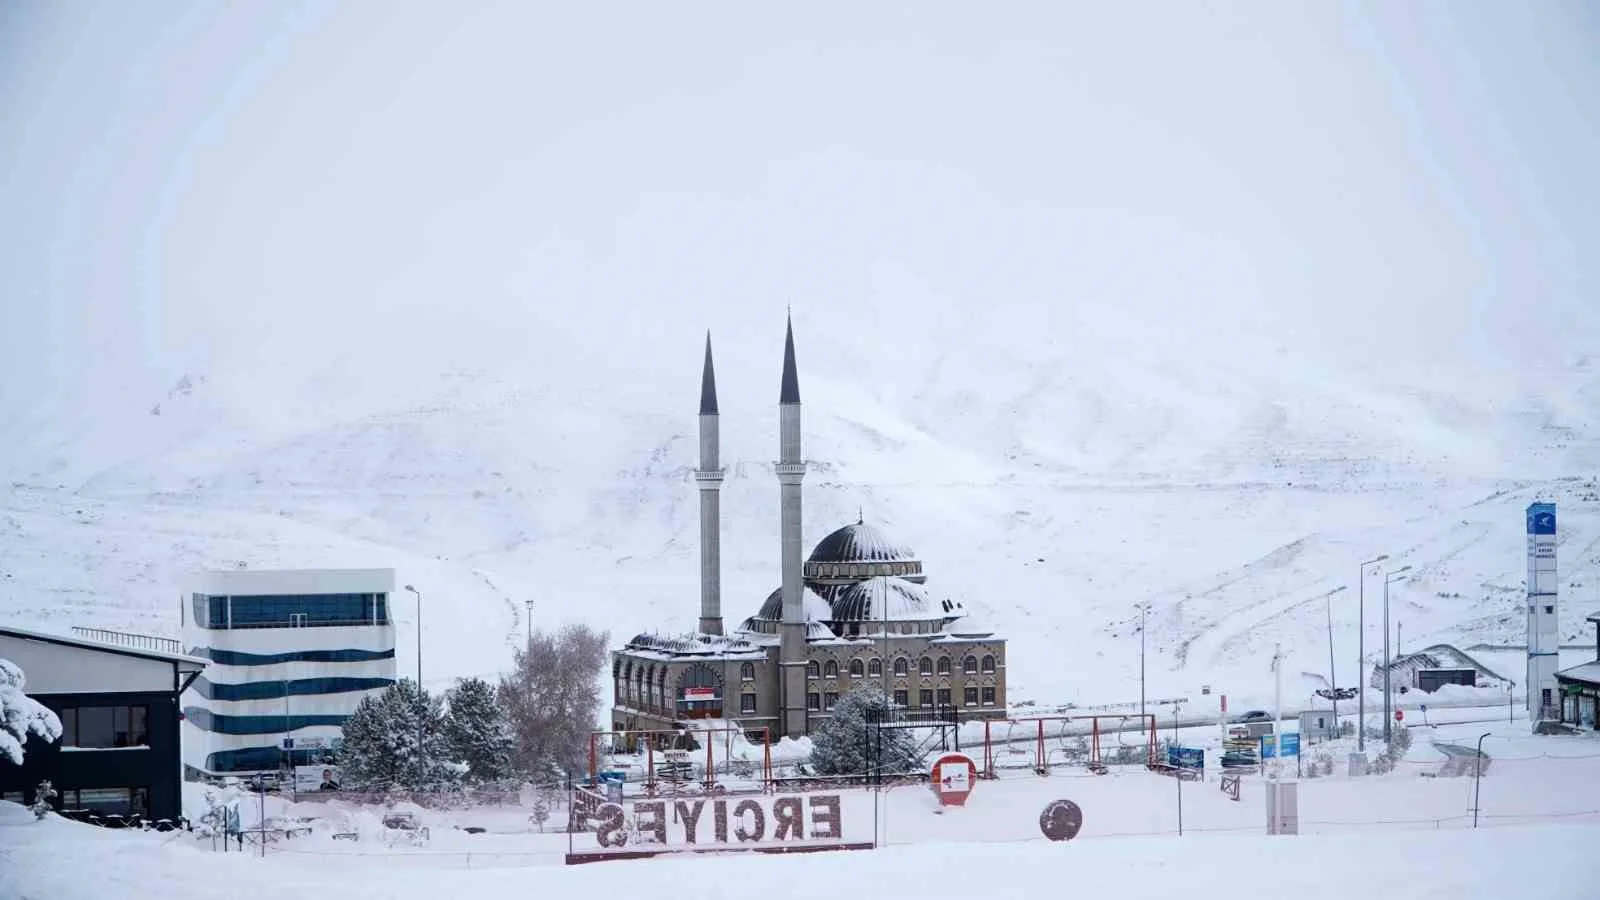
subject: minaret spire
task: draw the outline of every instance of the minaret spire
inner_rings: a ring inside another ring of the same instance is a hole
[[[807,648],[807,624],[804,611],[802,568],[802,502],[801,485],[806,468],[801,451],[801,410],[791,317],[786,317],[786,334],[779,408],[780,428],[780,456],[775,468],[780,485],[780,505],[782,585],[782,615],[780,629],[780,697],[783,733],[796,738],[808,731],[805,673]]]
[[[699,631],[705,634],[719,635],[724,633],[720,602],[720,489],[724,474],[720,464],[720,430],[710,335],[708,330],[706,338],[699,417],[699,466],[695,473],[700,499],[700,532],[701,604]]]

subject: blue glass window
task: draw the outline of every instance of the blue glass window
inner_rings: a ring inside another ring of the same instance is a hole
[[[381,593],[350,593],[344,594],[194,596],[195,622],[205,627],[219,629],[349,626],[373,624],[389,624],[386,595]]]

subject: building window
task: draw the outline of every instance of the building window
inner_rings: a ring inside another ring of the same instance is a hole
[[[829,660],[824,666],[823,673],[825,678],[837,678],[839,673],[837,661]]]
[[[831,711],[837,703],[839,696],[838,692],[832,691],[824,692],[824,711]]]
[[[931,676],[933,673],[933,662],[931,658],[924,656],[919,661],[919,674],[923,676]]]
[[[806,674],[808,678],[816,678],[820,677],[821,671],[819,663],[813,660],[806,664]]]
[[[881,677],[883,673],[882,662],[879,658],[871,658],[868,663],[868,675],[871,677]]]
[[[84,748],[148,747],[148,706],[119,707],[80,707],[63,710],[59,715],[63,728],[62,746]]]
[[[931,689],[921,689],[919,692],[919,706],[924,707],[932,707],[934,704],[934,691]]]
[[[974,706],[978,704],[979,696],[979,689],[975,686],[964,687],[964,704],[968,706]]]
[[[753,681],[755,677],[755,669],[752,663],[746,662],[741,665],[740,672],[741,681]]]
[[[210,628],[225,629],[378,625],[389,624],[385,594],[350,593],[345,594],[194,596],[196,623]]]
[[[807,709],[810,711],[820,711],[820,694],[816,692],[807,692]]]
[[[982,659],[982,663],[981,667],[984,674],[993,674],[996,669],[996,661],[994,656],[990,655],[985,655]]]
[[[976,674],[978,670],[978,660],[976,656],[968,655],[963,659],[963,671],[967,674]]]
[[[903,657],[895,659],[893,665],[893,674],[897,677],[903,677],[907,675],[909,670],[908,661]]]
[[[149,789],[145,787],[124,788],[93,788],[73,789],[60,791],[58,800],[62,810],[81,810],[104,815],[147,815],[149,808]]]
[[[893,691],[893,698],[894,704],[900,707],[905,707],[909,705],[909,696],[907,690],[902,689]]]
[[[947,688],[942,688],[937,690],[937,702],[939,706],[946,707],[952,705],[952,698],[951,689]]]
[[[993,706],[996,702],[996,688],[991,686],[982,687],[982,704],[986,706]]]
[[[851,660],[849,664],[849,673],[851,677],[863,677],[865,669],[864,663],[861,659],[857,658]]]
[[[1544,612],[1547,614],[1554,614],[1554,605],[1546,605],[1544,608]]]
[[[754,714],[757,709],[757,694],[747,692],[741,694],[741,712],[744,714]]]
[[[950,676],[952,667],[950,658],[946,656],[941,656],[937,662],[937,673],[941,676]]]

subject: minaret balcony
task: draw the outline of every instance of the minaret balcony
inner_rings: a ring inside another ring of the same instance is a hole
[[[796,462],[786,462],[780,461],[775,463],[775,471],[780,479],[787,478],[793,478],[797,480],[805,474],[807,466],[806,462],[802,461]]]
[[[695,480],[703,485],[711,485],[720,484],[724,479],[725,469],[720,469],[710,470],[694,470],[694,476]]]

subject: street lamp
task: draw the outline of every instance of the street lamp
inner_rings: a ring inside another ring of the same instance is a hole
[[[417,745],[418,781],[420,786],[423,769],[423,758],[424,746],[423,741],[424,723],[426,716],[426,705],[423,699],[422,684],[422,595],[413,585],[404,585],[405,590],[415,595],[417,599],[417,688],[418,696]]]
[[[525,600],[527,632],[527,645],[531,648],[531,639],[532,613],[534,605],[534,601],[530,600]]]
[[[1384,726],[1384,738],[1386,746],[1392,737],[1391,692],[1391,671],[1392,663],[1389,650],[1389,585],[1403,579],[1401,576],[1412,568],[1409,564],[1386,575],[1384,585],[1383,605],[1384,613],[1384,659],[1383,682],[1384,708],[1383,718]]]
[[[1482,741],[1492,733],[1485,733],[1478,738],[1477,745],[1477,756],[1475,760],[1475,767],[1473,821],[1473,829],[1478,828],[1479,804],[1479,793],[1481,782],[1481,773],[1483,764]]]
[[[1140,706],[1139,706],[1141,721],[1144,721],[1146,700],[1146,658],[1145,653],[1146,643],[1145,639],[1146,621],[1149,602],[1135,604],[1140,614]]]
[[[1361,576],[1358,591],[1358,678],[1356,687],[1358,700],[1358,721],[1357,725],[1358,751],[1364,752],[1365,695],[1364,656],[1364,585],[1367,567],[1389,559],[1386,553],[1361,563],[1360,572]]]
[[[1330,665],[1328,678],[1329,682],[1329,697],[1332,708],[1332,716],[1333,732],[1336,736],[1339,732],[1337,704],[1338,694],[1337,682],[1335,672],[1335,661],[1333,631],[1331,608],[1331,597],[1347,589],[1347,585],[1342,585],[1325,594]]]

